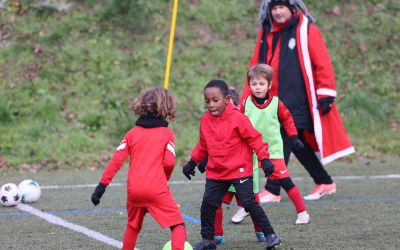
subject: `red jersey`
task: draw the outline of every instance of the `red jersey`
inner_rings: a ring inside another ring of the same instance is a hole
[[[253,172],[252,155],[254,150],[260,160],[269,158],[268,149],[268,144],[262,141],[262,134],[255,129],[248,118],[243,114],[230,102],[220,116],[216,117],[212,115],[208,112],[203,115],[200,126],[200,135],[199,140],[192,153],[191,157],[194,161],[199,162],[208,155],[208,161],[206,171],[206,175],[208,179],[219,180],[229,180],[251,176],[253,176]]]
[[[170,195],[170,191],[167,182],[171,175],[175,162],[174,137],[172,130],[166,127],[160,127],[146,128],[139,126],[135,126],[127,132],[117,149],[104,172],[100,182],[107,186],[121,167],[128,156],[130,157],[129,169],[127,181],[127,193],[130,200],[138,206],[145,206],[157,204],[164,199],[159,199]]]

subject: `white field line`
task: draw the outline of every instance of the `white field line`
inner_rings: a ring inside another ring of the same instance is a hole
[[[333,176],[334,181],[335,180],[352,180],[373,179],[400,179],[400,174],[390,174],[386,175],[364,176]],[[41,189],[65,189],[86,188],[93,188],[97,186],[97,184],[77,184],[75,185],[51,185],[41,186]],[[199,181],[170,181],[169,184],[170,185],[195,184],[205,184],[205,180],[201,180]],[[124,186],[127,184],[123,183],[112,183],[108,186]],[[298,181],[302,181],[307,179],[304,177],[294,177],[293,180]]]
[[[39,217],[53,224],[61,226],[69,229],[83,234],[89,237],[102,242],[111,246],[121,249],[122,247],[122,242],[118,241],[100,233],[89,229],[85,227],[72,223],[53,215],[46,213],[27,205],[21,203],[15,207],[22,211],[27,212],[31,214]],[[337,176],[333,178],[336,180],[347,180],[370,179],[400,179],[400,174],[390,174],[388,175],[364,176]],[[78,184],[76,185],[50,185],[40,187],[43,189],[57,189],[80,188],[93,188],[98,184]],[[169,183],[170,185],[191,184],[204,184],[206,181],[170,181]],[[124,183],[111,183],[110,186],[124,186]],[[305,177],[292,178],[295,180],[305,180]],[[141,249],[135,248],[135,250],[139,250]]]
[[[122,247],[122,242],[116,240],[102,234],[98,232],[91,230],[87,228],[67,221],[51,214],[43,212],[28,205],[21,203],[15,207],[22,211],[27,212],[31,214],[39,217],[53,224],[61,226],[85,235],[89,237],[102,242],[111,246],[121,249]],[[135,248],[135,250],[140,250],[136,248]]]
[[[98,185],[96,184],[78,184],[74,185],[50,185],[40,186],[42,190],[43,189],[65,189],[84,188],[94,188]],[[169,185],[192,184],[203,184],[206,182],[202,180],[203,181],[169,181]],[[109,186],[124,186],[127,184],[123,183],[110,183]]]

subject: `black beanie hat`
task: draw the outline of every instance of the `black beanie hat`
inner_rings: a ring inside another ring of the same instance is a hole
[[[291,1],[289,0],[271,0],[271,2],[269,4],[269,9],[270,13],[272,9],[274,6],[280,5],[283,5],[287,7],[288,7],[292,14],[293,14],[294,10],[295,10],[295,6],[289,2]]]

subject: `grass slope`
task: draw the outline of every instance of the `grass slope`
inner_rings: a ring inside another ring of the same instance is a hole
[[[37,7],[27,1],[11,1],[0,13],[0,166],[31,170],[75,167],[94,168],[105,165],[113,149],[135,120],[130,111],[131,102],[141,89],[163,84],[172,8],[172,1],[102,1],[87,0],[83,1],[67,1],[73,5],[67,10],[59,12],[51,8]],[[376,156],[383,154],[400,155],[400,135],[398,127],[400,116],[398,67],[400,23],[398,4],[391,0],[375,1],[341,1],[326,0],[307,2],[325,38],[337,73],[338,103],[345,124],[359,155]],[[233,1],[193,0],[180,2],[176,31],[170,86],[178,98],[179,103],[177,120],[171,125],[176,133],[178,158],[183,159],[197,139],[198,119],[204,110],[202,88],[207,81],[214,78],[222,78],[240,90],[257,34],[257,16],[259,1]]]

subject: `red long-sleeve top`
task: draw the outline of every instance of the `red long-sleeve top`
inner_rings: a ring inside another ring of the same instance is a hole
[[[208,112],[204,114],[201,120],[199,141],[192,152],[191,158],[198,163],[205,157],[208,156],[207,170],[206,173],[208,179],[221,180],[230,180],[245,177],[253,176],[252,155],[254,150],[260,160],[269,158],[268,148],[268,144],[262,141],[262,134],[257,131],[252,125],[249,119],[229,102],[227,106],[220,116],[217,117]]]
[[[159,198],[165,195],[169,195],[168,179],[171,177],[175,162],[174,137],[172,130],[166,127],[145,128],[140,126],[136,126],[127,132],[117,149],[105,170],[101,178],[100,182],[108,186],[112,179],[119,170],[128,156],[130,157],[129,168],[127,182],[127,194],[133,196],[136,204],[143,205],[153,204],[158,202]]]

